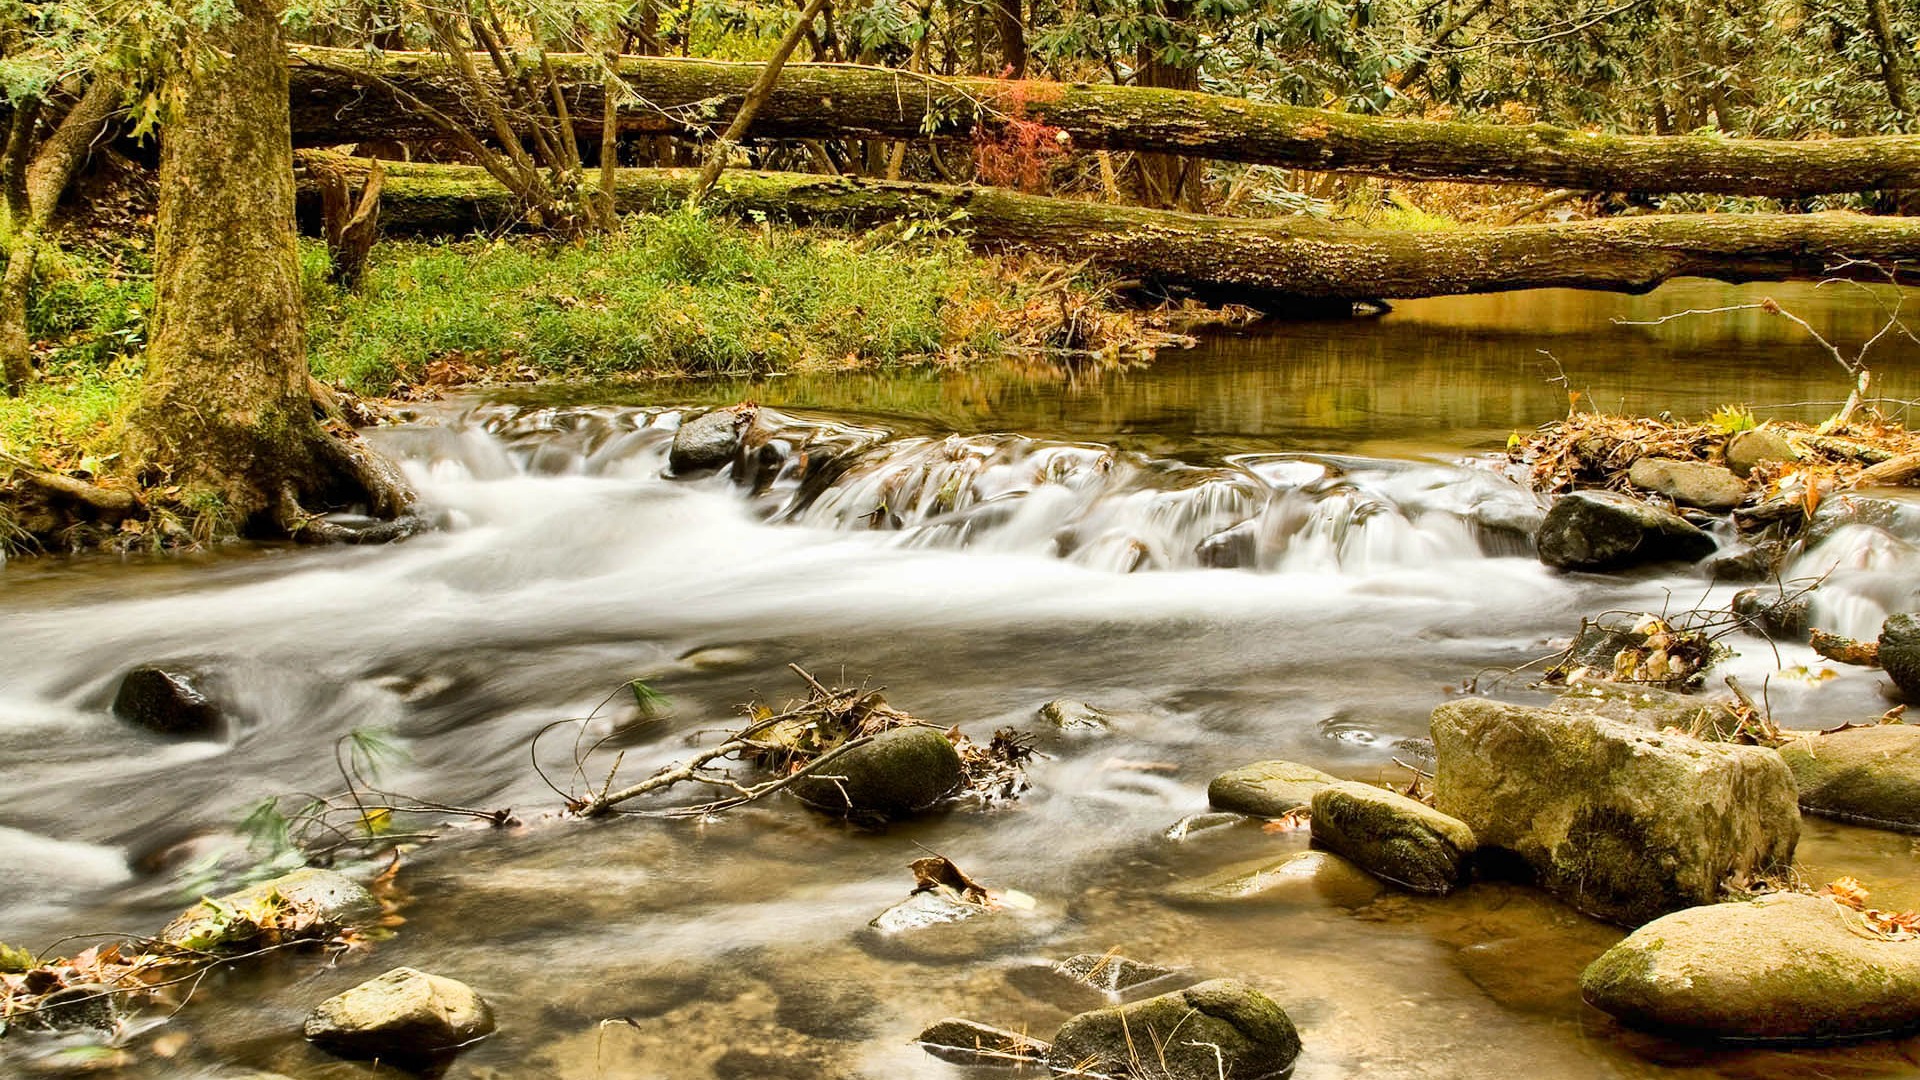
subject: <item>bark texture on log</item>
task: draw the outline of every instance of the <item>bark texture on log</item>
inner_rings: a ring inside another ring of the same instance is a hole
[[[789,64],[754,125],[757,137],[802,138],[836,135],[865,138],[970,137],[976,124],[995,125],[1011,115],[1061,128],[1079,149],[1113,149],[1412,179],[1533,184],[1593,191],[1697,192],[1799,197],[1825,193],[1920,187],[1920,135],[1804,141],[1739,140],[1708,136],[1626,136],[1579,132],[1543,125],[1511,126],[1396,120],[1259,102],[1192,91],[1123,86],[930,77],[857,65]],[[385,80],[452,116],[473,116],[475,131],[486,127],[465,102],[447,61],[431,53],[388,53],[373,61],[361,52],[301,47],[293,51],[293,127],[297,145],[330,145],[377,137],[429,139],[439,134],[431,125],[408,113],[377,85]],[[620,75],[648,106],[619,110],[619,126],[636,133],[715,131],[736,111],[762,69],[760,64],[627,55],[619,60]],[[570,88],[570,107],[582,137],[599,134],[604,96],[601,66],[593,56],[553,55],[554,69]]]
[[[1274,307],[1290,301],[1398,299],[1543,287],[1565,287],[1641,292],[1679,275],[1737,281],[1818,277],[1841,257],[1884,260],[1920,258],[1920,219],[1834,213],[1802,215],[1655,215],[1599,221],[1439,231],[1374,230],[1305,218],[1255,221],[1065,200],[1003,190],[735,170],[706,196],[715,211],[797,222],[867,228],[900,218],[952,219],[984,249],[1046,251],[1163,284]],[[455,234],[510,225],[520,217],[511,195],[473,167],[393,164],[388,167],[383,216],[388,233]],[[623,169],[615,190],[621,211],[665,212],[682,204],[695,179],[692,170]]]

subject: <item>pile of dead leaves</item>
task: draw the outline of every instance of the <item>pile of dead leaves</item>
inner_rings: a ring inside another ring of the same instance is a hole
[[[1869,891],[1854,877],[1841,877],[1825,886],[1816,895],[1825,896],[1840,905],[1860,913],[1867,927],[1880,936],[1889,940],[1911,940],[1920,937],[1920,912],[1908,911],[1891,913],[1868,907]]]

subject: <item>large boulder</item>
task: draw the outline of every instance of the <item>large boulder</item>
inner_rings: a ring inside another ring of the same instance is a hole
[[[1745,499],[1747,492],[1745,483],[1727,468],[1706,463],[1654,457],[1643,457],[1636,460],[1629,469],[1628,479],[1634,486],[1667,496],[1677,504],[1715,511],[1731,510]]]
[[[1920,613],[1907,612],[1893,615],[1885,620],[1879,638],[1879,661],[1898,689],[1902,697],[1909,702],[1920,704]]]
[[[669,469],[675,475],[684,475],[712,470],[731,464],[738,454],[746,431],[753,423],[757,411],[751,406],[739,406],[734,408],[714,410],[688,421],[676,431],[669,450]]]
[[[1300,1053],[1301,1043],[1294,1025],[1279,1005],[1255,988],[1235,980],[1220,979],[1121,1006],[1100,1009],[1074,1016],[1058,1030],[1048,1055],[1049,1067],[1058,1072],[1172,1080],[1216,1080],[1223,1075],[1248,1080],[1285,1075]]]
[[[112,706],[113,712],[125,722],[161,735],[189,738],[221,738],[228,732],[229,724],[227,716],[205,691],[206,675],[187,669],[168,669],[148,665],[134,668],[122,678]]]
[[[321,939],[376,913],[379,907],[369,891],[351,878],[331,870],[306,868],[198,904],[179,915],[161,931],[160,940],[177,947],[208,951],[241,949],[253,945],[269,930],[286,937],[290,928],[298,924],[298,935]]]
[[[1780,746],[1779,753],[1793,773],[1803,810],[1839,819],[1883,827],[1920,831],[1920,726],[1889,724],[1855,728],[1795,739]]]
[[[1821,896],[1778,892],[1752,901],[1690,908],[1646,924],[1593,962],[1580,977],[1581,994],[1589,1003],[1634,1027],[1732,1040],[1814,1041],[1900,1033],[1920,1028],[1920,940],[1886,940],[1866,925],[1859,913]]]
[[[881,733],[869,742],[835,752],[829,760],[824,757],[819,771],[790,785],[794,795],[816,808],[853,817],[895,818],[926,809],[953,792],[963,782],[961,761],[951,741],[939,730],[922,726],[909,726]]]
[[[1783,870],[1790,864],[1800,829],[1794,780],[1778,753],[1767,748],[1707,742],[1639,727],[1591,713],[1563,712],[1470,699],[1443,704],[1432,713],[1431,727],[1436,749],[1436,806],[1470,825],[1483,845],[1513,852],[1530,867],[1540,884],[1584,912],[1634,926],[1670,911],[1717,900],[1725,884]]]
[[[478,993],[462,982],[401,966],[322,1002],[305,1020],[304,1036],[322,1049],[341,1057],[416,1063],[440,1057],[493,1032],[495,1025],[490,1007]]]
[[[1325,787],[1311,802],[1311,834],[1314,842],[1343,856],[1374,876],[1417,892],[1445,895],[1464,882],[1477,844],[1474,833],[1465,823],[1411,798],[1386,789],[1359,782],[1343,782]]]
[[[1282,760],[1259,762],[1227,771],[1211,780],[1207,791],[1209,802],[1214,808],[1260,817],[1278,817],[1290,811],[1309,805],[1320,790],[1339,782],[1337,778],[1312,767]]]
[[[1717,545],[1711,536],[1671,513],[1612,491],[1581,491],[1561,497],[1551,506],[1534,539],[1540,560],[1558,569],[1600,571],[1666,561],[1694,561],[1712,554]]]

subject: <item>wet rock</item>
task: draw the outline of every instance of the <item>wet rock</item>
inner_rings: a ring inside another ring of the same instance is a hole
[[[1582,995],[1589,1003],[1634,1027],[1723,1039],[1805,1042],[1900,1033],[1920,1028],[1920,941],[1888,941],[1870,931],[1857,913],[1823,897],[1778,892],[1752,901],[1690,908],[1646,924],[1595,961],[1580,976]]]
[[[1829,817],[1886,828],[1920,832],[1920,727],[1900,723],[1855,728],[1791,740],[1779,747],[1779,753],[1793,773],[1802,809]]]
[[[1807,524],[1803,539],[1805,546],[1810,549],[1825,541],[1841,529],[1850,526],[1864,526],[1882,529],[1895,536],[1912,541],[1920,540],[1920,500],[1891,497],[1868,496],[1849,493],[1823,499]]]
[[[858,937],[859,946],[875,956],[934,964],[979,962],[994,956],[1031,948],[1035,938],[1058,927],[1058,913],[996,908],[965,902],[944,891],[929,891],[916,894],[878,914]]]
[[[1048,1043],[1028,1036],[960,1018],[947,1018],[936,1022],[921,1032],[916,1040],[929,1055],[952,1064],[1008,1067],[1019,1063],[1044,1061],[1050,1048]]]
[[[1607,677],[1614,671],[1618,654],[1626,650],[1643,648],[1649,634],[1624,625],[1584,621],[1576,634],[1565,659],[1549,673],[1556,677],[1569,680],[1584,669]]]
[[[1251,519],[1211,534],[1200,541],[1195,548],[1196,559],[1202,567],[1228,569],[1254,567],[1258,562],[1258,542],[1257,523]]]
[[[446,1055],[493,1032],[495,1024],[490,1007],[470,986],[452,979],[401,966],[324,1001],[305,1019],[304,1037],[330,1053],[344,1057],[418,1063]]]
[[[1733,434],[1725,445],[1725,457],[1728,469],[1737,476],[1744,478],[1758,465],[1765,462],[1791,462],[1799,456],[1786,437],[1771,429],[1762,427]]]
[[[675,433],[669,452],[669,468],[673,475],[684,475],[716,469],[731,463],[738,453],[744,434],[755,418],[756,410],[749,405],[727,409],[717,409],[685,423]]]
[[[217,898],[213,903],[202,902],[182,913],[163,929],[159,939],[175,946],[213,951],[245,947],[253,943],[261,930],[250,918],[234,918],[230,912],[246,914],[291,907],[313,916],[309,931],[318,938],[376,913],[378,906],[370,892],[352,879],[331,870],[307,868]]]
[[[155,666],[140,666],[130,671],[123,677],[112,706],[114,713],[126,722],[161,735],[191,738],[221,738],[227,733],[230,724],[223,712],[203,690],[207,678],[204,674],[186,669],[165,669]]]
[[[1215,777],[1208,785],[1208,802],[1217,809],[1263,817],[1278,817],[1292,810],[1309,805],[1320,790],[1339,782],[1338,778],[1311,767],[1283,760],[1273,760],[1255,763],[1234,769]]]
[[[1731,510],[1746,498],[1746,484],[1727,468],[1705,463],[1653,457],[1641,457],[1629,468],[1628,479],[1634,486],[1665,495],[1677,504],[1715,511]]]
[[[1287,1014],[1266,995],[1245,983],[1223,979],[1204,982],[1183,990],[1124,1005],[1087,1012],[1069,1019],[1056,1034],[1048,1057],[1049,1068],[1062,1072],[1076,1069],[1118,1077],[1150,1076],[1157,1080],[1217,1080],[1223,1074],[1239,1080],[1252,1080],[1283,1075],[1291,1068],[1301,1049],[1299,1035]],[[1149,1072],[1135,1071],[1134,1063],[1149,1060],[1142,1048],[1156,1048]]]
[[[1879,638],[1879,662],[1906,701],[1920,705],[1920,613],[1907,612],[1893,615],[1884,621]]]
[[[48,994],[38,1002],[37,1011],[20,1017],[17,1023],[22,1030],[45,1031],[75,1031],[88,1029],[106,1032],[116,1031],[120,1019],[115,996],[119,991],[115,987],[102,983],[89,983],[65,987]],[[0,1034],[4,1034],[5,1026],[0,1024]]]
[[[1264,861],[1229,868],[1199,880],[1175,885],[1168,895],[1174,902],[1192,904],[1226,904],[1284,902],[1330,903],[1345,908],[1358,908],[1378,896],[1382,887],[1376,879],[1339,856],[1323,851],[1300,851],[1277,861]]]
[[[932,728],[915,726],[883,732],[870,742],[841,751],[824,764],[822,771],[792,784],[789,790],[808,804],[825,811],[859,817],[898,818],[928,808],[958,788],[962,780],[960,757],[944,733]]]
[[[1673,514],[1618,493],[1602,491],[1583,491],[1560,497],[1549,510],[1535,538],[1540,560],[1558,569],[1601,571],[1667,561],[1695,561],[1712,554],[1716,546],[1712,537]]]
[[[1113,722],[1110,714],[1090,704],[1070,699],[1061,698],[1048,702],[1040,708],[1039,715],[1042,720],[1064,733],[1095,733],[1110,730]]]
[[[1393,791],[1358,782],[1344,782],[1325,788],[1312,799],[1312,841],[1341,855],[1374,876],[1418,893],[1448,894],[1466,879],[1469,861],[1478,844],[1468,825],[1431,807]]]
[[[1783,595],[1778,588],[1757,588],[1740,591],[1732,600],[1732,611],[1743,619],[1747,630],[1762,633],[1770,639],[1805,643],[1809,637],[1811,629],[1809,618],[1812,597],[1810,592],[1804,591]]]
[[[1764,581],[1773,578],[1783,565],[1786,555],[1784,546],[1776,541],[1760,541],[1755,543],[1735,543],[1721,549],[1702,562],[1701,566],[1707,577],[1716,582]]]
[[[1173,970],[1110,954],[1078,954],[1051,965],[1053,972],[1060,977],[1104,994],[1116,995],[1143,985],[1174,977],[1180,974]]]
[[[1758,877],[1790,865],[1800,826],[1793,778],[1778,754],[1769,748],[1713,743],[1653,731],[1589,713],[1553,711],[1472,699],[1442,704],[1432,715],[1431,728],[1438,755],[1435,783],[1437,807],[1471,825],[1483,845],[1513,853],[1528,865],[1541,885],[1584,912],[1635,926],[1670,911],[1716,899],[1729,879]]]
[[[1165,839],[1174,842],[1183,842],[1202,833],[1239,826],[1249,822],[1245,815],[1228,812],[1206,812],[1187,815],[1170,826],[1163,835]]]

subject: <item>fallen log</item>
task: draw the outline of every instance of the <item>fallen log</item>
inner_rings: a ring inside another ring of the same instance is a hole
[[[1739,140],[1710,136],[1624,136],[1557,128],[1398,120],[1274,104],[1199,92],[1125,86],[948,78],[849,64],[789,64],[755,121],[756,137],[971,138],[977,125],[996,131],[1014,119],[1060,128],[1075,148],[1170,153],[1228,161],[1425,180],[1531,184],[1588,191],[1725,193],[1791,198],[1827,193],[1920,187],[1920,135],[1800,141]],[[380,87],[383,80],[450,116],[469,119],[484,131],[449,64],[432,52],[360,52],[301,46],[291,54],[292,114],[295,145],[320,147],[372,138],[430,139],[440,132]],[[619,110],[618,125],[625,132],[710,134],[738,109],[762,65],[697,59],[627,56],[618,59],[619,74],[645,104]],[[552,54],[553,67],[582,140],[598,135],[606,94],[597,57]]]
[[[1920,218],[1875,217],[1845,213],[1797,215],[1650,215],[1597,221],[1431,231],[1376,230],[1304,217],[1263,220],[1234,219],[1021,194],[1005,190],[736,170],[727,174],[706,199],[714,212],[862,229],[901,219],[950,222],[983,249],[1046,252],[1103,267],[1155,285],[1184,287],[1212,299],[1235,300],[1271,310],[1294,302],[1393,299],[1551,287],[1643,292],[1675,276],[1698,276],[1737,281],[1822,277],[1843,257],[1886,261],[1920,259]],[[523,215],[510,194],[475,167],[388,163],[381,218],[389,234],[455,234],[514,227]],[[682,205],[696,178],[692,170],[622,169],[616,176],[616,203],[622,211],[663,212]]]

